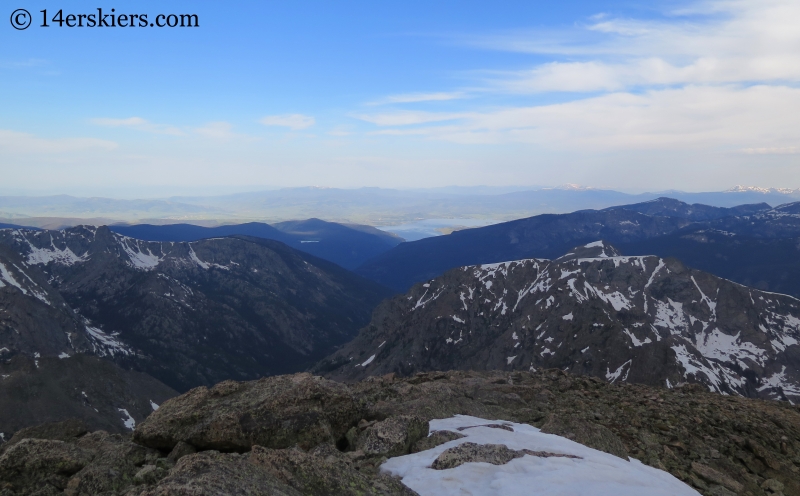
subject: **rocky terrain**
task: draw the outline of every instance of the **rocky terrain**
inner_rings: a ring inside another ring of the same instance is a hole
[[[154,406],[178,393],[147,374],[125,370],[95,356],[120,351],[112,345],[113,338],[87,326],[65,301],[61,294],[50,286],[45,275],[8,247],[0,247],[0,406],[0,438],[32,424],[74,417],[80,419],[93,428],[100,428],[113,432],[130,432],[136,421],[141,421],[153,410]]]
[[[78,419],[92,429],[101,429],[114,433],[130,433],[137,423],[141,422],[161,404],[179,393],[145,373],[123,369],[112,362],[91,355],[77,354],[62,357],[44,356],[33,358],[20,354],[7,361],[0,361],[0,437],[8,440],[13,433],[30,426],[45,422],[53,422],[71,418]]]
[[[654,257],[623,257],[602,241],[576,248],[556,260],[533,259],[456,269],[383,303],[357,338],[317,366],[316,371],[344,381],[393,372],[404,376],[427,370],[532,370],[556,368],[613,382],[632,382],[670,388],[683,383],[700,383],[714,392],[800,402],[800,301],[791,297],[762,292],[684,266],[679,260]]]
[[[543,458],[570,454],[539,451],[520,452],[506,446],[470,442],[472,429],[501,428],[505,439],[512,440],[518,424],[528,424],[620,458],[615,466],[625,466],[629,458],[666,471],[706,496],[800,494],[800,408],[787,403],[713,394],[694,384],[670,389],[625,383],[615,384],[554,369],[541,371],[433,372],[400,378],[392,374],[348,385],[305,374],[272,377],[250,382],[225,381],[211,388],[201,387],[167,401],[136,428],[132,437],[88,431],[77,422],[46,425],[21,431],[0,448],[0,494],[212,495],[217,494],[286,495],[413,495],[401,481],[380,470],[381,464],[408,453],[423,452],[446,443],[430,470],[443,474],[480,461],[503,465],[521,457]],[[433,419],[446,419],[458,414],[490,419],[488,424],[434,432],[427,436]],[[573,463],[580,463],[582,456],[573,456]]]
[[[58,312],[63,325],[52,324],[52,335],[40,336],[38,346],[17,346],[13,331],[5,331],[12,340],[0,342],[10,354],[21,353],[47,355],[88,351],[145,372],[180,391],[230,378],[245,379],[301,370],[351,338],[368,320],[372,310],[389,292],[329,262],[296,251],[278,242],[255,238],[217,238],[188,243],[166,242],[145,242],[113,233],[106,228],[80,227],[59,231],[0,230],[0,245],[19,260],[14,268],[24,268],[29,277],[16,276],[17,280],[36,285],[42,296],[30,289],[7,286],[5,292],[28,300],[43,312]],[[65,336],[75,332],[88,339],[88,344],[69,343]],[[39,316],[27,314],[19,318],[40,329]],[[28,337],[42,333],[29,331]]]
[[[451,234],[402,244],[364,263],[355,272],[404,293],[413,285],[437,277],[451,268],[532,258],[556,258],[574,246],[602,239],[614,244],[626,255],[691,256],[691,266],[714,273],[719,267],[725,270],[724,276],[744,285],[758,275],[759,287],[770,291],[787,290],[800,298],[800,286],[792,282],[791,274],[798,274],[797,261],[800,257],[800,224],[799,203],[786,204],[773,209],[765,204],[746,205],[730,208],[721,208],[696,204],[690,205],[667,197],[644,203],[618,206],[602,210],[584,210],[561,215],[546,214],[483,227],[458,231]],[[702,248],[691,238],[708,232],[723,234],[713,247]],[[756,250],[738,257],[733,255],[742,248],[741,243]],[[777,242],[786,249],[779,250],[769,248]],[[782,267],[793,271],[788,277],[780,271]],[[770,270],[759,270],[766,265]]]

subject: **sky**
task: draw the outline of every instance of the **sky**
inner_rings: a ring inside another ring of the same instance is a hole
[[[16,0],[4,3],[0,30],[0,194],[67,194],[131,197],[208,194],[293,186],[419,188],[445,186],[554,186],[568,183],[633,192],[670,190],[717,191],[740,185],[800,189],[800,3],[795,0],[633,1],[455,1],[133,2],[120,3]],[[98,7],[119,14],[197,14],[198,28],[58,27],[52,17],[96,13]],[[9,16],[18,9],[26,9],[34,17],[29,29],[15,30]],[[46,9],[50,27],[40,27]]]

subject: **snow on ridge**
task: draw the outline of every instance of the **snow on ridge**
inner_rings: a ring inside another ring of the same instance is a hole
[[[606,378],[610,383],[614,383],[622,374],[623,370],[627,365],[627,370],[622,378],[622,382],[626,381],[630,371],[630,367],[632,363],[632,359],[625,362],[618,368],[612,373],[608,367],[607,369]]]
[[[189,244],[189,251],[190,259],[195,263],[202,268],[207,270],[212,267],[213,267],[225,270],[230,270],[229,267],[214,263],[210,262],[205,262],[201,260],[193,249],[191,241]]]
[[[49,234],[50,238],[50,247],[40,248],[34,245],[28,238],[27,233],[36,238],[42,232],[36,231],[23,231],[19,229],[14,229],[12,234],[14,238],[20,243],[27,246],[27,263],[35,265],[41,264],[45,265],[52,262],[62,265],[70,266],[88,260],[88,253],[80,256],[74,253],[70,247],[66,246],[63,249],[56,247],[52,234]],[[65,230],[60,232],[65,233]]]
[[[640,347],[646,344],[652,343],[652,341],[649,337],[645,337],[644,341],[640,341],[633,333],[626,328],[623,331],[630,339],[632,343],[635,347]]]
[[[429,289],[426,289],[423,295],[419,299],[416,304],[412,309],[412,311],[425,306],[426,304],[435,300],[443,293],[445,288],[441,287],[438,292],[432,295],[425,301],[425,296],[427,296]]]
[[[740,332],[733,336],[724,333],[715,327],[712,331],[707,333],[703,336],[695,336],[695,347],[706,359],[711,358],[723,361],[730,361],[732,356],[739,361],[745,358],[749,358],[759,365],[763,367],[767,358],[766,351],[758,347],[754,344],[740,339]]]
[[[38,285],[26,274],[15,265],[11,264],[34,285],[34,287],[24,288],[16,279],[13,275],[3,263],[0,263],[0,287],[4,287],[8,284],[20,290],[26,296],[31,295],[48,305],[52,304],[47,298],[45,292],[38,289]]]
[[[371,355],[366,361],[356,366],[366,367],[371,363],[372,363],[376,357],[376,354]]]
[[[148,271],[153,270],[163,260],[164,256],[159,256],[153,253],[147,243],[130,237],[120,235],[118,239],[120,246],[129,259],[129,263],[133,268]],[[141,247],[144,242],[145,248]]]
[[[711,392],[724,393],[724,385],[736,388],[741,388],[744,384],[744,380],[716,362],[710,361],[708,366],[696,358],[687,348],[685,344],[680,344],[671,347],[684,370],[683,376],[687,379],[690,374],[694,376],[696,380],[701,380],[704,375],[707,380],[707,386]]]
[[[560,436],[541,433],[539,429],[529,425],[460,415],[449,418],[430,420],[430,431],[441,430],[457,432],[465,436],[425,451],[389,459],[381,465],[381,471],[401,478],[404,484],[422,496],[455,496],[465,494],[484,496],[499,494],[506,496],[528,496],[534,487],[536,495],[549,496],[565,495],[588,496],[698,496],[696,491],[667,472],[643,464],[635,459],[626,460],[585,446]],[[547,458],[528,455],[514,459],[503,465],[493,465],[486,463],[467,463],[452,469],[436,470],[429,467],[442,452],[465,442],[480,444],[501,444],[515,450],[543,451],[576,456],[581,458],[551,457]],[[479,427],[492,424],[502,424],[513,430]],[[460,431],[464,427],[473,427]]]
[[[692,274],[691,279],[701,295],[701,299],[707,304],[709,308],[712,313],[712,320],[716,320],[716,302],[714,302],[707,296],[705,294],[702,290],[697,282]]]
[[[800,387],[788,381],[786,375],[786,366],[782,366],[781,372],[773,373],[770,377],[763,379],[762,385],[757,390],[761,392],[768,389],[773,388],[782,390],[784,394],[789,393],[793,395],[800,395]]]
[[[135,428],[136,422],[127,410],[123,408],[118,408],[118,411],[124,415],[122,419],[123,423],[127,429],[133,431]]]
[[[88,319],[84,319],[85,327],[94,351],[97,355],[102,357],[108,355],[114,356],[118,354],[125,355],[131,355],[135,353],[126,345],[117,339],[119,333],[114,333],[108,334],[98,327],[92,326]]]

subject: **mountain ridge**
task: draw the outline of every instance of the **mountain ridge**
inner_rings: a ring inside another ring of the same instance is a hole
[[[404,375],[430,370],[467,369],[530,370],[557,368],[603,378],[671,387],[684,382],[700,382],[716,392],[800,402],[800,299],[763,292],[684,266],[680,261],[652,256],[623,256],[606,242],[596,242],[575,248],[566,255],[553,260],[531,259],[456,268],[427,282],[415,285],[408,293],[388,300],[376,309],[372,321],[356,338],[313,369],[335,379],[353,380],[392,372]]]

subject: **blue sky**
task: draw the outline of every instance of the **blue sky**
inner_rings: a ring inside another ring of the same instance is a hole
[[[737,184],[800,188],[800,29],[800,4],[787,0],[686,2],[494,2],[462,1],[434,2],[144,2],[113,4],[21,0],[6,8],[0,34],[0,193],[55,192],[109,196],[157,196],[190,192],[213,193],[281,186],[390,187],[428,187],[450,185],[553,185],[572,183],[633,191],[676,189],[717,191]],[[200,28],[39,28],[40,12],[93,13],[98,6],[118,13],[199,15]],[[26,31],[15,31],[6,19],[18,7],[32,11],[35,21]]]

